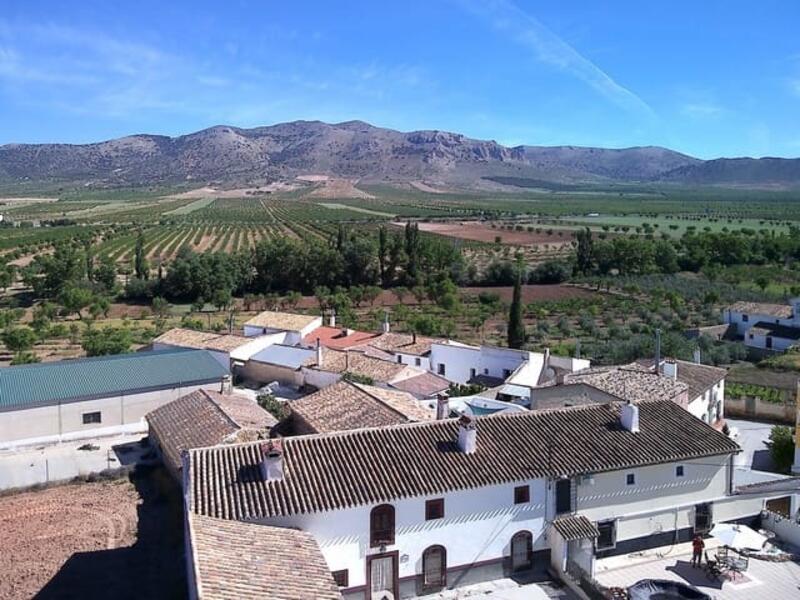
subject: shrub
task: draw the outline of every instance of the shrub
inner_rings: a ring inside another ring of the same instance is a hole
[[[792,429],[785,426],[774,426],[769,437],[770,454],[775,466],[779,471],[788,473],[793,462],[794,454],[794,443],[792,435]]]

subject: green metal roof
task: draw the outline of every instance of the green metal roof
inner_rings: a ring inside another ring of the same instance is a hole
[[[177,349],[171,350],[144,352],[9,367],[0,369],[0,411],[28,408],[64,402],[103,397],[149,390],[189,385],[221,380],[228,372],[207,350]]]

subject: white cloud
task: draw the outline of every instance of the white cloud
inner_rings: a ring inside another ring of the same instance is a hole
[[[532,50],[538,60],[570,74],[588,85],[615,104],[627,110],[650,117],[656,117],[655,113],[649,105],[632,91],[617,82],[601,68],[585,57],[537,19],[506,0],[459,0],[463,7],[485,19],[497,31],[508,34],[515,42]]]

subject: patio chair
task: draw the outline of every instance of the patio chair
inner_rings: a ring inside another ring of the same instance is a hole
[[[716,557],[718,561],[724,561],[728,559],[729,554],[728,552],[729,550],[727,546],[720,546],[716,551]]]
[[[728,558],[728,564],[729,568],[733,575],[740,574],[747,571],[749,567],[749,557],[739,555]]]
[[[717,580],[721,578],[722,572],[719,561],[709,558],[708,551],[705,551],[705,570],[707,577],[711,580]]]

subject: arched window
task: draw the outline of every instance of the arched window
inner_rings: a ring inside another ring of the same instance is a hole
[[[384,504],[373,508],[370,515],[370,543],[371,547],[394,544],[395,538],[395,510],[392,505]]]
[[[422,558],[423,585],[424,591],[431,591],[438,590],[446,586],[446,549],[442,546],[436,545],[427,548],[423,553]]]
[[[515,572],[531,569],[532,563],[532,534],[526,530],[515,533],[511,540],[511,570]]]

